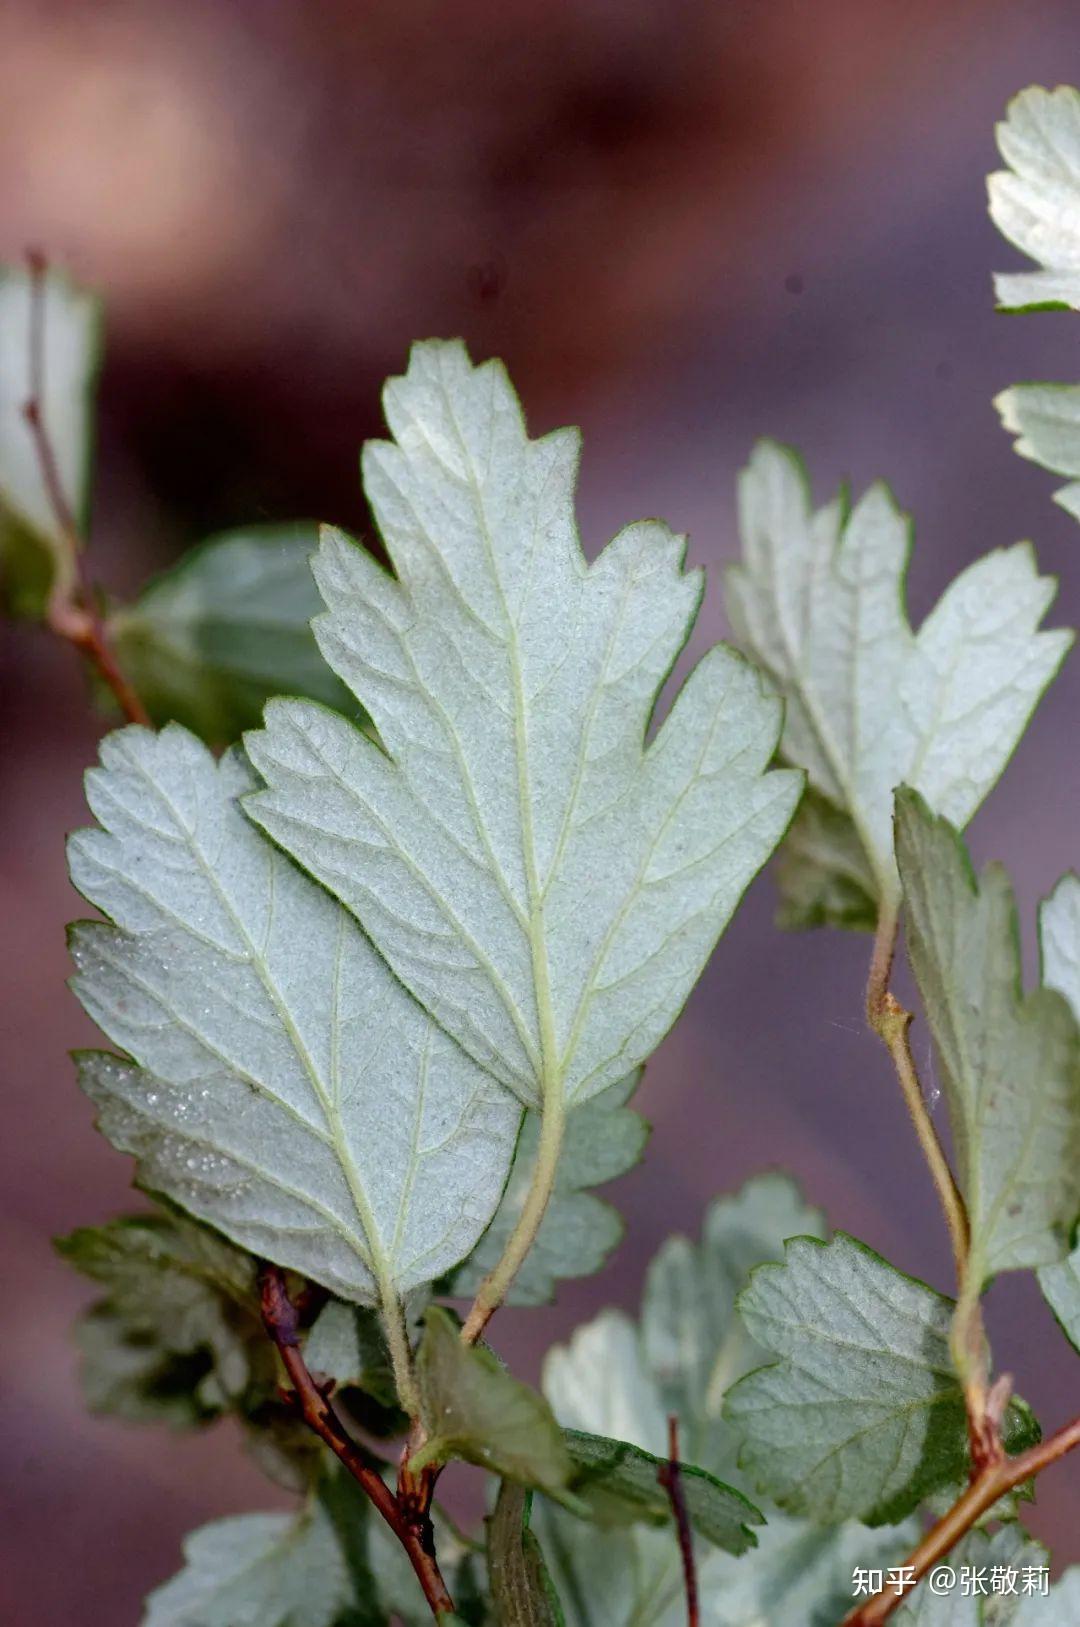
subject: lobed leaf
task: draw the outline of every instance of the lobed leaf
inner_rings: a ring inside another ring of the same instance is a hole
[[[995,294],[999,307],[1013,311],[1046,308],[1080,309],[1080,91],[1065,85],[1051,91],[1032,85],[1009,103],[1006,119],[996,126],[997,145],[1008,167],[988,178],[990,214],[1001,233],[1040,267],[1038,271],[995,275]]]
[[[1080,386],[1048,383],[1023,383],[1002,392],[994,399],[1005,429],[1016,436],[1015,452],[1047,469],[1069,477],[1070,483],[1054,494],[1054,500],[1075,518],[1080,519]]]
[[[319,1281],[343,1297],[370,1304],[432,1279],[468,1253],[490,1218],[508,1172],[520,1113],[513,1100],[453,1044],[408,996],[344,910],[253,829],[237,801],[254,784],[249,767],[237,751],[217,762],[193,736],[174,724],[159,735],[129,727],[103,742],[101,767],[87,775],[88,799],[103,828],[75,834],[68,850],[75,885],[116,924],[81,923],[72,930],[75,990],[91,1015],[134,1062],[93,1053],[80,1057],[80,1080],[98,1107],[100,1125],[116,1146],[137,1156],[142,1184],[165,1194],[246,1248]]]
[[[1005,870],[993,864],[976,880],[962,841],[946,820],[933,815],[919,796],[903,789],[896,798],[897,854],[907,902],[907,941],[910,958],[937,1050],[943,1088],[948,1104],[957,1171],[971,1226],[971,1273],[978,1282],[1001,1271],[1049,1264],[1061,1259],[1080,1206],[1080,1029],[1065,996],[1049,987],[1023,994],[1015,902]]]
[[[787,1243],[784,1264],[760,1266],[739,1300],[739,1311],[752,1337],[779,1360],[746,1376],[729,1392],[725,1416],[745,1434],[741,1460],[756,1486],[789,1511],[826,1525],[851,1517],[875,1526],[904,1518],[932,1491],[962,1479],[968,1461],[964,1397],[948,1351],[953,1302],[894,1269],[855,1239],[839,1234],[828,1245],[807,1237]],[[1011,1403],[1004,1430],[1011,1451],[1032,1438],[1033,1422],[1022,1402]]]
[[[307,523],[254,525],[215,536],[185,555],[173,568],[147,584],[133,604],[117,609],[109,619],[109,628],[121,665],[156,725],[178,720],[210,743],[230,742],[259,721],[268,697],[284,693],[306,696],[352,714],[356,703],[320,656],[309,624],[320,603],[309,563],[317,542],[317,526]]]
[[[415,1468],[457,1456],[507,1478],[560,1496],[571,1478],[571,1459],[550,1407],[541,1394],[512,1376],[487,1347],[463,1344],[455,1321],[444,1308],[433,1306],[426,1311],[424,1333],[417,1352],[417,1374],[427,1440],[411,1461]]]
[[[903,585],[910,548],[910,526],[883,485],[875,485],[850,512],[841,498],[814,512],[803,467],[793,453],[768,441],[758,446],[738,488],[744,561],[727,574],[728,613],[743,645],[765,669],[786,701],[782,756],[806,770],[817,799],[794,833],[795,846],[781,870],[786,918],[861,926],[869,920],[868,881],[878,907],[895,909],[900,893],[893,852],[892,801],[895,786],[907,782],[958,827],[966,824],[998,778],[1073,639],[1069,632],[1036,630],[1053,597],[1054,583],[1038,575],[1031,549],[1025,543],[986,555],[956,578],[916,634],[906,618]]]
[[[623,1235],[623,1221],[615,1208],[588,1189],[619,1177],[639,1162],[650,1128],[641,1116],[624,1105],[638,1085],[640,1070],[571,1110],[564,1149],[558,1165],[553,1192],[531,1248],[508,1293],[506,1303],[513,1305],[540,1305],[553,1299],[558,1281],[597,1272]],[[463,1298],[473,1298],[487,1274],[498,1262],[518,1220],[532,1181],[540,1140],[540,1117],[534,1109],[525,1114],[511,1172],[499,1207],[472,1254],[441,1285],[442,1291]]]
[[[36,445],[23,410],[32,393],[31,358],[32,280],[28,271],[0,266],[0,599],[11,613],[21,616],[40,616],[53,589],[65,590],[72,584],[74,565],[45,483]],[[40,409],[54,455],[59,483],[79,525],[85,523],[89,492],[94,390],[99,362],[101,314],[97,299],[52,271],[44,276],[42,300],[44,383]]]
[[[763,694],[757,674],[732,651],[718,646],[702,659],[649,744],[644,741],[660,688],[689,635],[701,596],[700,573],[683,573],[684,542],[654,521],[626,528],[590,568],[582,556],[572,505],[579,437],[566,430],[529,442],[517,397],[500,366],[473,367],[460,343],[416,345],[406,375],[387,384],[384,400],[393,443],[369,443],[364,452],[365,487],[397,576],[340,533],[326,531],[315,570],[328,612],[314,624],[321,650],[374,720],[382,746],[311,702],[273,702],[248,751],[268,786],[247,804],[264,828],[354,911],[397,975],[470,1054],[530,1106],[583,1102],[623,1078],[647,1057],[670,1026],[742,894],[790,821],[799,795],[799,776],[768,769],[781,723],[778,703]]]

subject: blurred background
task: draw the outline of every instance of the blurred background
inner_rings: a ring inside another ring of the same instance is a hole
[[[1045,568],[1062,574],[1058,619],[1080,615],[1080,534],[1050,500],[1054,479],[1015,457],[990,405],[993,393],[1022,377],[1080,378],[1074,318],[995,316],[989,274],[1017,262],[985,216],[984,174],[996,165],[992,124],[1024,84],[1080,80],[1080,14],[1073,0],[815,0],[394,0],[195,0],[4,1],[0,80],[0,258],[37,244],[106,296],[107,330],[92,557],[96,576],[123,594],[207,531],[256,518],[318,517],[371,533],[356,473],[359,442],[380,429],[379,386],[417,336],[464,334],[477,356],[504,356],[538,431],[572,420],[584,426],[581,520],[590,553],[626,520],[657,513],[691,534],[691,560],[712,568],[695,651],[724,635],[718,568],[734,554],[733,476],[759,433],[801,445],[822,499],[839,479],[888,478],[918,524],[910,593],[921,617],[956,570],[989,548],[1032,535]],[[244,1459],[228,1425],[194,1439],[87,1418],[68,1328],[92,1290],[51,1255],[50,1236],[132,1205],[129,1164],[95,1135],[65,1052],[92,1034],[67,990],[63,923],[81,910],[65,879],[63,833],[85,821],[80,779],[100,731],[72,653],[34,629],[2,630],[3,1121],[0,1208],[7,1285],[0,1357],[5,1518],[0,1528],[0,1619],[43,1627],[134,1625],[145,1590],[177,1569],[181,1534],[223,1512],[274,1505],[277,1495]],[[707,1200],[766,1165],[789,1167],[830,1217],[907,1270],[947,1291],[951,1271],[938,1213],[884,1055],[860,1025],[865,939],[777,936],[769,879],[757,883],[679,1024],[650,1067],[641,1104],[656,1126],[646,1164],[610,1192],[628,1217],[627,1239],[602,1276],[567,1288],[554,1312],[502,1313],[496,1344],[532,1375],[545,1347],[601,1302],[635,1305],[646,1261],[671,1229],[695,1231]],[[1034,903],[1080,855],[1080,657],[1073,656],[971,834],[977,856],[1005,859],[1020,891],[1029,958]],[[1004,1282],[989,1299],[996,1353],[1050,1428],[1080,1407],[1080,1368],[1029,1282]],[[1062,1562],[1080,1560],[1080,1456],[1046,1473],[1032,1522]]]

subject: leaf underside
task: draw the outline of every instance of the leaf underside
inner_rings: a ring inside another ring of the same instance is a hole
[[[799,794],[798,776],[768,769],[780,723],[779,705],[763,694],[757,674],[734,652],[718,646],[699,663],[648,747],[644,740],[659,690],[689,634],[702,593],[699,572],[683,573],[684,542],[653,521],[628,527],[587,567],[572,512],[579,437],[565,430],[529,442],[517,398],[499,364],[472,367],[461,344],[416,345],[406,376],[389,382],[383,399],[394,441],[365,447],[364,484],[397,577],[342,534],[326,530],[315,570],[328,612],[314,624],[321,650],[373,719],[382,748],[352,725],[310,703],[274,702],[247,747],[268,788],[248,801],[253,817],[353,911],[400,978],[471,1055],[530,1104],[586,1101],[637,1068],[667,1031],[747,885],[787,827]]]
[[[237,751],[217,763],[195,738],[174,724],[158,736],[130,727],[103,742],[101,767],[87,776],[88,796],[103,829],[80,832],[69,843],[74,885],[116,924],[84,922],[72,929],[73,987],[92,1016],[134,1062],[96,1053],[80,1057],[80,1076],[110,1140],[139,1159],[139,1179],[256,1253],[302,1272],[345,1298],[368,1303],[430,1280],[466,1255],[487,1223],[505,1181],[521,1109],[438,1029],[395,980],[348,914],[250,826],[237,801],[254,781]]]
[[[1080,309],[1080,91],[1064,85],[1051,91],[1033,85],[1014,98],[996,132],[999,149],[1009,168],[991,175],[988,181],[990,212],[996,226],[1021,251],[1041,267],[1038,271],[995,275],[995,294],[1000,307],[1014,311],[1052,306]]]

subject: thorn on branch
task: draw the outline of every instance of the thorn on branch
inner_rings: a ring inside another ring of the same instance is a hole
[[[678,1421],[674,1414],[668,1419],[669,1451],[668,1461],[660,1466],[657,1476],[658,1482],[667,1493],[675,1520],[682,1563],[687,1610],[687,1627],[699,1627],[700,1619],[696,1568],[691,1525],[686,1504],[681,1472]]]

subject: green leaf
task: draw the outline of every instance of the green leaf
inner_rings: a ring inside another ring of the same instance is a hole
[[[348,1564],[332,1522],[320,1502],[295,1517],[285,1514],[250,1514],[221,1519],[194,1532],[184,1541],[185,1568],[149,1596],[142,1627],[237,1627],[246,1622],[258,1627],[335,1627],[343,1612],[357,1602]],[[367,1624],[387,1619],[366,1611],[357,1621]]]
[[[397,1398],[394,1376],[381,1325],[375,1313],[369,1309],[332,1299],[320,1311],[310,1330],[304,1348],[305,1361],[310,1370],[333,1379],[339,1388],[356,1388],[370,1396],[384,1408],[396,1410]]]
[[[1005,429],[1018,437],[1014,449],[1020,455],[1053,472],[1070,476],[1070,483],[1054,494],[1054,500],[1075,518],[1080,519],[1080,386],[1048,383],[1024,383],[1003,391],[994,399]]]
[[[273,1363],[259,1316],[253,1260],[208,1230],[180,1216],[146,1214],[79,1229],[56,1242],[57,1251],[77,1269],[108,1290],[81,1321],[78,1337],[83,1356],[83,1384],[91,1410],[118,1414],[132,1421],[166,1420],[180,1424],[198,1423],[237,1403],[253,1385],[269,1384]]]
[[[875,1531],[851,1520],[832,1527],[818,1527],[771,1512],[768,1525],[759,1536],[759,1548],[749,1559],[738,1561],[718,1553],[710,1554],[699,1578],[708,1621],[715,1627],[813,1627],[834,1627],[852,1606],[852,1578],[859,1567],[882,1568],[901,1563],[920,1536],[917,1520]]]
[[[576,1470],[572,1490],[588,1505],[591,1517],[600,1524],[624,1524],[643,1520],[653,1524],[665,1524],[673,1517],[669,1496],[658,1478],[667,1460],[647,1452],[630,1443],[568,1429],[564,1437]],[[679,1465],[687,1514],[695,1531],[716,1546],[732,1554],[740,1554],[755,1546],[757,1539],[750,1526],[764,1524],[764,1518],[750,1501],[707,1471],[688,1464]]]
[[[563,1438],[549,1405],[539,1393],[513,1377],[487,1347],[463,1344],[455,1321],[445,1309],[433,1305],[426,1313],[424,1333],[417,1354],[417,1369],[427,1441],[411,1461],[417,1467],[457,1456],[509,1479],[559,1495],[570,1481],[572,1466]]]
[[[943,1090],[948,1103],[958,1180],[971,1223],[970,1272],[977,1283],[1003,1270],[1038,1266],[1061,1260],[1080,1206],[1080,1031],[1065,996],[1047,987],[1023,994],[1015,901],[1004,869],[992,864],[977,881],[961,839],[945,820],[934,816],[919,797],[903,789],[896,798],[897,849],[907,902],[907,947],[937,1050]]]
[[[557,1168],[554,1189],[535,1240],[505,1300],[512,1305],[538,1305],[551,1301],[559,1281],[597,1272],[623,1235],[623,1221],[614,1207],[587,1189],[622,1176],[640,1160],[650,1129],[643,1117],[624,1105],[638,1085],[640,1070],[570,1111],[564,1151]],[[442,1291],[463,1298],[473,1298],[487,1273],[497,1264],[517,1222],[532,1182],[540,1138],[540,1116],[533,1109],[526,1113],[508,1183],[498,1210],[471,1256],[441,1285]]]
[[[728,1393],[726,1416],[745,1433],[741,1460],[756,1486],[786,1509],[825,1525],[853,1517],[874,1525],[900,1520],[930,1493],[963,1477],[967,1461],[966,1417],[961,1387],[951,1362],[948,1339],[954,1303],[914,1279],[906,1277],[854,1239],[840,1233],[827,1245],[806,1237],[786,1244],[784,1265],[761,1265],[737,1302],[751,1336],[778,1358],[776,1364],[747,1375]],[[1014,1401],[1006,1418],[1006,1439],[1011,1451],[1032,1438],[1033,1422],[1024,1404]]]
[[[688,638],[702,593],[700,573],[683,573],[684,542],[655,521],[626,528],[590,568],[582,557],[572,505],[579,436],[566,430],[529,442],[515,392],[497,363],[473,368],[462,345],[431,342],[414,347],[407,376],[389,381],[384,399],[394,443],[369,443],[364,452],[364,483],[397,577],[339,532],[326,531],[315,572],[329,612],[315,624],[321,650],[376,723],[382,748],[343,720],[307,702],[274,702],[248,748],[268,787],[247,804],[271,835],[352,908],[398,975],[464,1048],[530,1105],[562,1106],[597,1095],[643,1062],[669,1028],[742,895],[786,828],[799,797],[799,776],[768,770],[780,726],[780,705],[763,694],[758,674],[731,650],[719,646],[703,657],[648,746],[645,737],[661,686]]]
[[[1037,1274],[1042,1292],[1064,1333],[1076,1350],[1080,1353],[1080,1246],[1062,1262],[1041,1268]]]
[[[317,542],[317,527],[311,523],[255,525],[215,536],[184,556],[172,569],[152,581],[133,604],[116,610],[108,623],[121,665],[156,724],[177,720],[211,743],[229,742],[259,721],[267,698],[282,693],[306,696],[350,713],[357,711],[353,699],[323,661],[310,629],[310,620],[321,605],[309,564]]]
[[[799,930],[831,925],[853,930],[874,931],[879,906],[873,874],[852,819],[811,788],[806,794],[776,858],[775,878],[780,897],[777,924],[784,930]]]
[[[1010,1627],[1021,1622],[1023,1575],[1030,1569],[1040,1569],[1047,1564],[1047,1551],[1016,1524],[1004,1526],[992,1535],[982,1530],[972,1531],[931,1574],[937,1578],[933,1586],[928,1576],[908,1595],[893,1617],[896,1627]]]
[[[22,616],[41,616],[53,587],[70,587],[75,567],[47,492],[35,443],[22,411],[31,394],[31,277],[26,271],[0,267],[0,599],[10,613]],[[101,316],[98,300],[52,271],[45,276],[43,302],[44,384],[41,414],[52,447],[61,488],[80,526],[85,523],[89,492],[94,388],[99,361]]]
[[[500,1627],[564,1627],[563,1613],[546,1567],[540,1546],[528,1525],[528,1495],[523,1487],[509,1480],[502,1480],[494,1511],[487,1523],[487,1554],[491,1593]]]
[[[733,1383],[767,1358],[767,1353],[752,1340],[735,1308],[737,1296],[759,1263],[782,1260],[785,1239],[797,1235],[826,1236],[824,1216],[806,1204],[794,1183],[782,1175],[771,1173],[752,1178],[736,1195],[715,1200],[706,1212],[700,1245],[684,1237],[669,1238],[648,1268],[642,1305],[641,1324],[645,1361],[661,1393],[662,1410],[680,1417],[682,1450],[693,1461],[726,1468],[736,1460],[730,1427],[721,1418],[722,1399]]]
[[[1052,580],[1039,577],[1029,545],[991,552],[956,578],[916,634],[907,620],[903,586],[910,548],[910,526],[884,485],[874,485],[851,512],[840,498],[814,513],[805,474],[795,454],[770,442],[757,447],[739,489],[743,560],[727,577],[728,614],[744,646],[764,667],[786,700],[782,753],[786,760],[807,770],[811,788],[846,820],[810,817],[797,834],[795,854],[786,861],[788,910],[849,925],[869,918],[862,897],[869,871],[879,904],[889,911],[899,903],[899,884],[893,856],[892,797],[897,784],[909,783],[954,824],[966,824],[998,778],[1073,638],[1067,631],[1035,631],[1055,592]],[[853,854],[853,834],[864,852],[864,865]]]
[[[1038,271],[995,275],[995,296],[999,307],[1013,311],[1042,308],[1080,308],[1080,91],[1064,85],[1050,91],[1033,85],[1011,100],[1005,120],[996,126],[997,144],[1009,169],[992,174],[988,180],[990,212],[996,226],[1008,240],[1041,267]]]
[[[87,775],[88,798],[104,829],[80,832],[69,843],[72,880],[117,925],[82,923],[73,928],[74,987],[87,1010],[136,1063],[91,1052],[80,1059],[81,1082],[99,1108],[99,1123],[114,1144],[139,1158],[139,1178],[254,1252],[310,1276],[345,1298],[369,1304],[428,1281],[468,1253],[490,1218],[506,1179],[520,1113],[512,1099],[448,1040],[405,992],[346,912],[261,836],[244,816],[237,800],[254,782],[238,751],[217,762],[192,735],[172,724],[160,736],[132,727],[105,739],[101,767]]]
[[[1064,1627],[1064,1624],[1080,1620],[1080,1566],[1073,1566],[1063,1574],[1046,1596],[1034,1592],[1022,1597],[1009,1627]]]

